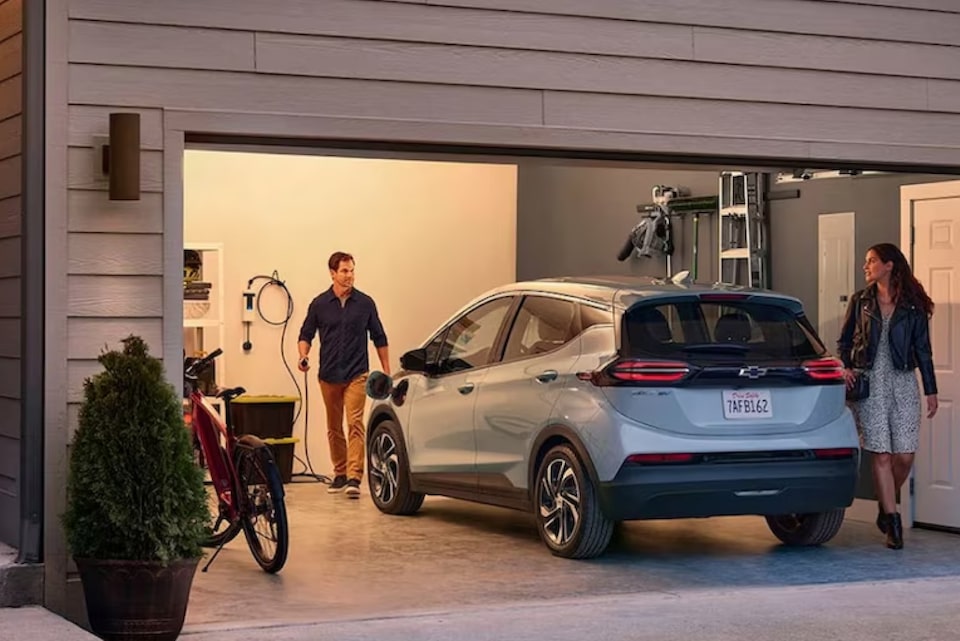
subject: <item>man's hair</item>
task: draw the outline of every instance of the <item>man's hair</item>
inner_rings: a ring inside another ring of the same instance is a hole
[[[331,255],[328,262],[328,266],[331,271],[338,271],[341,263],[344,261],[356,262],[351,254],[345,252],[337,251]]]

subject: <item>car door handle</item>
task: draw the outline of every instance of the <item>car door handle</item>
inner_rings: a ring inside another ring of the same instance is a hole
[[[540,374],[535,377],[537,381],[541,383],[545,383],[553,381],[558,377],[558,372],[555,370],[546,370]]]
[[[468,394],[473,391],[475,387],[475,383],[469,382],[471,383],[466,383],[458,387],[458,391],[463,395]]]

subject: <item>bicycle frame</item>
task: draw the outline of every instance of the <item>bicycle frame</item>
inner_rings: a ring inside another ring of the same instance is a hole
[[[236,520],[239,510],[234,498],[242,495],[237,486],[237,472],[234,462],[234,456],[238,438],[219,416],[215,409],[207,402],[207,398],[195,384],[190,395],[191,406],[192,428],[200,444],[214,488],[219,500],[225,507],[225,517],[232,523]],[[224,446],[219,443],[223,438]]]

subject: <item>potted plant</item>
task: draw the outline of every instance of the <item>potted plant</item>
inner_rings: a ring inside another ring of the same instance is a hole
[[[209,515],[202,473],[193,458],[191,440],[183,418],[181,400],[164,376],[163,362],[150,355],[141,337],[131,336],[124,340],[122,350],[104,351],[98,359],[104,370],[84,381],[84,398],[70,458],[64,525],[68,546],[80,573],[91,630],[103,639],[116,641],[148,638],[157,641],[173,640],[179,637]]]

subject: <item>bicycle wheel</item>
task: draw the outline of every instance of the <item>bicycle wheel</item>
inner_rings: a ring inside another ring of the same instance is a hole
[[[284,500],[284,491],[279,471],[268,448],[239,448],[237,455],[237,470],[241,488],[246,488],[247,497],[242,506],[241,519],[245,536],[252,554],[263,570],[270,573],[276,573],[282,568],[286,560],[288,549],[288,526]]]

